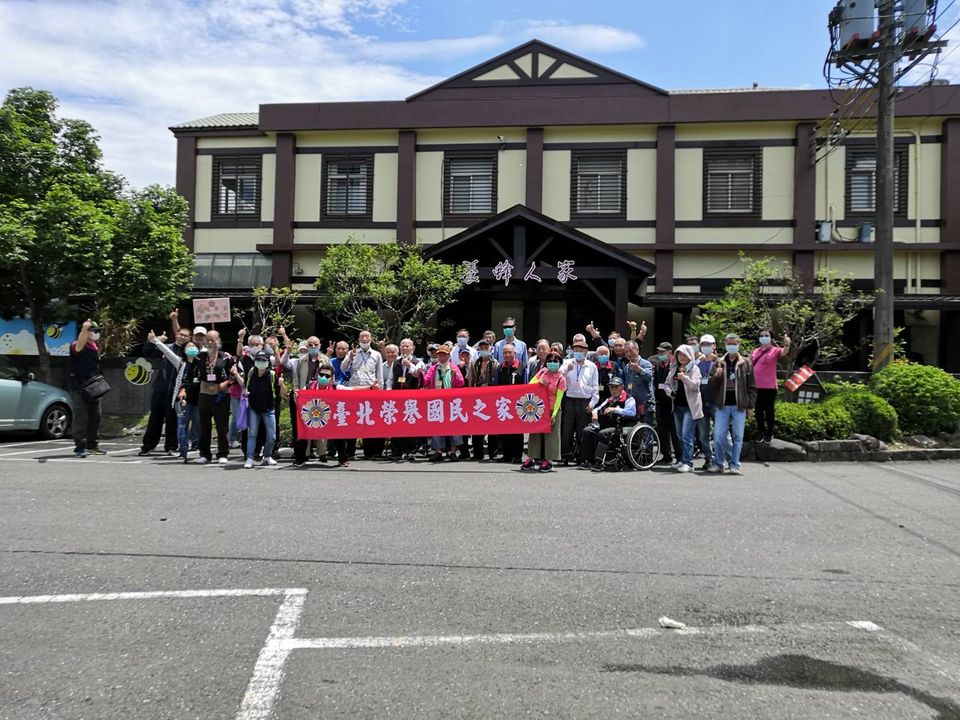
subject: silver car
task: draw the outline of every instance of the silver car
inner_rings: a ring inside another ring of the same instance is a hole
[[[35,380],[33,373],[25,373],[11,363],[6,356],[0,354],[0,431],[38,431],[41,436],[47,439],[61,439],[69,433],[73,413],[72,404],[68,393],[62,389]]]

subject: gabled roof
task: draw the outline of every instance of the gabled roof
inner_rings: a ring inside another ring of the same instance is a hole
[[[259,121],[259,113],[222,113],[171,126],[170,130],[203,128],[210,129],[224,129],[257,128]]]
[[[578,56],[539,40],[534,39],[407,98],[408,102],[424,98],[429,95],[440,94],[445,90],[472,88],[515,86],[527,86],[554,87],[562,85],[633,85],[645,92],[656,95],[667,95],[666,91]]]
[[[599,240],[565,223],[553,219],[522,204],[517,204],[453,236],[426,248],[425,257],[436,257],[474,239],[484,240],[490,236],[495,229],[501,226],[514,224],[518,221],[527,222],[559,237],[568,239],[577,245],[597,254],[602,264],[618,265],[646,278],[655,272],[656,266],[651,263]]]

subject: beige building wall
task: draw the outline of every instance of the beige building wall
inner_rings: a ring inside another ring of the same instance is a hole
[[[502,136],[506,143],[526,142],[526,128],[509,127],[489,128],[422,129],[417,131],[417,145],[481,143],[486,144],[496,144],[500,142],[497,136]]]
[[[940,197],[941,143],[930,143],[929,144],[911,145],[908,160],[909,167],[908,214],[909,218],[934,219],[939,218],[941,210]]]
[[[317,222],[320,218],[321,163],[321,154],[298,154],[295,159],[296,165],[294,222]]]
[[[376,153],[374,157],[374,169],[372,215],[372,220],[376,222],[396,222],[398,166],[398,155],[394,153]]]
[[[294,245],[301,244],[342,244],[349,240],[360,243],[377,244],[395,242],[397,232],[393,229],[365,228],[295,228],[294,233]]]
[[[770,244],[788,244],[793,242],[794,231],[792,227],[785,226],[781,228],[771,227],[755,227],[709,228],[705,227],[691,228],[676,228],[675,233],[675,240],[678,245],[691,244],[741,244],[745,246],[756,246]]]
[[[296,132],[297,147],[340,147],[373,146],[398,146],[398,132],[394,130],[360,130],[352,131],[339,131]]]
[[[648,125],[603,125],[595,126],[544,127],[544,144],[555,143],[588,142],[643,142],[656,141],[657,130],[656,126]]]
[[[703,219],[702,201],[703,189],[703,151],[699,148],[682,148],[675,151],[675,195],[676,221],[699,221]]]
[[[626,214],[627,220],[656,220],[656,198],[657,192],[656,163],[657,151],[653,149],[628,149],[627,154],[627,193]]]
[[[194,222],[209,222],[211,218],[212,176],[213,158],[209,155],[197,155],[196,160],[196,190],[194,212]]]
[[[275,200],[276,158],[276,154],[264,154],[262,158],[261,170],[262,174],[261,203],[261,221],[268,222],[272,222],[274,218]]]
[[[543,155],[543,195],[542,202],[543,214],[560,221],[570,221],[570,192],[571,152],[567,150],[561,151],[545,151]]]
[[[217,137],[209,138],[201,137],[197,139],[197,149],[245,148],[276,147],[276,141],[275,135],[271,134],[265,136],[243,137]]]
[[[778,219],[793,219],[795,148],[791,147],[763,147],[762,152],[762,218],[771,220]]]
[[[841,146],[835,149],[817,162],[815,170],[816,181],[815,208],[816,220],[844,220],[845,178],[845,148]]]
[[[685,252],[679,251],[674,254],[674,277],[687,279],[724,278],[733,278],[742,276],[744,265],[736,252]],[[793,263],[790,253],[780,252],[763,253],[765,257],[772,257],[777,262]]]
[[[498,156],[497,201],[497,212],[501,212],[517,204],[525,202],[526,178],[526,170],[525,166],[526,156],[526,150],[507,150],[499,152]]]
[[[584,233],[604,242],[612,245],[627,244],[653,244],[655,241],[656,228],[599,228],[585,227],[579,229]]]
[[[194,253],[255,253],[257,244],[272,244],[273,238],[273,232],[271,228],[253,228],[209,229],[197,228],[194,232]]]
[[[787,122],[763,122],[749,123],[731,122],[729,123],[687,123],[676,126],[676,141],[752,140],[779,139],[795,139],[795,123]]]
[[[416,205],[415,220],[420,221],[438,221],[442,219],[443,177],[443,152],[417,152],[416,163]]]
[[[415,234],[416,244],[429,245],[435,244],[467,229],[466,227],[452,226],[451,227],[433,228],[416,228]]]

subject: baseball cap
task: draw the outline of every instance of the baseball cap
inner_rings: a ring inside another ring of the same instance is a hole
[[[704,334],[700,339],[701,344],[707,343],[716,345],[716,341],[713,335],[709,334]]]
[[[618,375],[613,374],[609,379],[607,384],[611,385],[623,385],[623,379]]]
[[[202,335],[206,335],[207,331],[205,327],[201,326],[196,326],[193,331],[193,335],[201,334]]]
[[[669,342],[665,341],[660,343],[657,347],[659,348],[657,349],[664,349],[670,351],[674,350],[673,349],[673,345]]]

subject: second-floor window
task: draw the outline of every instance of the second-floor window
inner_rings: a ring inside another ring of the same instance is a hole
[[[495,154],[469,154],[449,153],[445,156],[444,189],[444,216],[487,216],[496,212],[497,198],[497,159]]]
[[[626,153],[574,153],[572,158],[571,179],[571,205],[573,217],[585,217],[621,218],[625,217],[626,201]]]
[[[871,215],[875,214],[876,192],[876,152],[873,147],[865,148],[848,146],[846,150],[846,192],[845,215]],[[907,183],[908,179],[907,164],[907,151],[903,148],[896,148],[894,152],[894,215],[906,216]]]
[[[762,148],[717,148],[704,150],[704,217],[760,217],[762,198]]]
[[[260,219],[261,188],[261,155],[214,155],[213,160],[213,218],[223,220]]]
[[[323,216],[327,218],[368,219],[372,216],[373,172],[373,155],[328,155],[323,158],[322,199]]]

